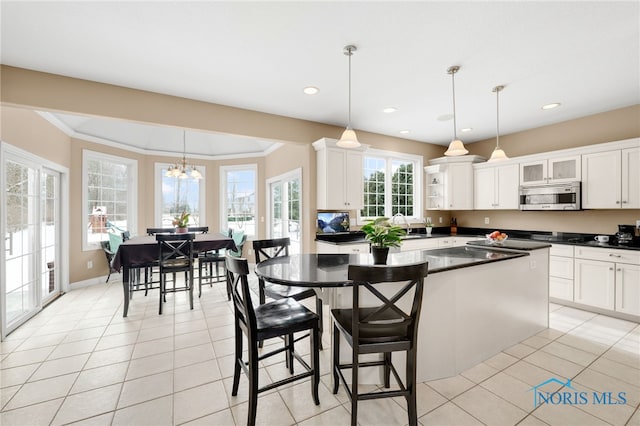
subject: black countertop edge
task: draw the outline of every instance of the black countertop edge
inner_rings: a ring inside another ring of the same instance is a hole
[[[436,266],[432,268],[432,261],[429,265],[429,273],[431,274],[459,269],[490,263],[509,260],[530,255],[528,252],[520,251],[510,251],[488,248],[473,247],[487,253],[487,256],[491,256],[491,253],[496,253],[496,258],[488,257],[485,259],[474,259],[465,263],[455,264],[439,267]],[[433,257],[438,257],[442,256],[439,252],[448,249],[435,249],[433,250],[422,250],[423,254],[429,256],[429,252],[433,252]],[[452,249],[458,249],[464,247],[456,247]]]
[[[597,234],[575,233],[565,233],[559,232],[554,234],[547,231],[528,231],[505,229],[498,229],[509,236],[509,240],[515,239],[530,240],[552,244],[560,244],[604,248],[640,251],[640,237],[635,237],[633,242],[628,245],[618,245],[614,234],[610,235],[610,243],[597,243],[594,238]],[[411,235],[424,235],[424,238],[439,238],[457,236],[466,237],[475,237],[482,239],[497,228],[487,228],[457,227],[457,235],[450,234],[450,227],[434,227],[430,237],[426,236],[426,228],[412,228]],[[332,244],[355,244],[367,242],[364,237],[364,233],[360,231],[354,231],[349,233],[318,235],[316,237],[316,241],[320,241]]]

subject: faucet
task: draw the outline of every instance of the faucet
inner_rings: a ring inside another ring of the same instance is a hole
[[[392,221],[393,224],[396,224],[396,219],[400,217],[402,218],[405,224],[405,226],[407,230],[407,234],[410,234],[412,229],[408,221],[407,217],[402,214],[403,213],[398,212],[393,216]]]

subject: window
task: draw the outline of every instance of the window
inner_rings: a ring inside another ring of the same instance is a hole
[[[248,237],[252,237],[256,236],[256,222],[257,200],[256,194],[257,182],[257,167],[254,165],[243,165],[239,166],[227,166],[221,167],[221,229],[243,230]]]
[[[194,179],[190,178],[182,179],[175,177],[167,177],[166,173],[170,165],[156,162],[155,167],[155,223],[157,227],[171,227],[174,218],[184,212],[189,213],[189,226],[206,226],[205,204],[205,181],[206,171],[203,166],[198,168],[203,179]]]
[[[421,202],[421,179],[422,157],[383,151],[369,150],[364,157],[363,174],[364,181],[363,208],[360,213],[361,218],[366,220],[381,216],[392,217],[399,213],[409,218],[420,219],[422,207]]]
[[[91,250],[99,247],[99,241],[108,240],[108,232],[121,232],[125,230],[135,231],[137,215],[137,161],[130,159],[84,150],[83,151],[83,250]]]

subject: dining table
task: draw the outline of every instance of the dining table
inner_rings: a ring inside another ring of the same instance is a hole
[[[131,280],[130,279],[131,270],[138,267],[151,264],[158,261],[159,255],[159,250],[157,241],[155,236],[144,235],[130,238],[122,243],[114,257],[112,265],[115,270],[122,272],[122,276],[124,296],[123,317],[127,317],[129,305]],[[202,252],[218,250],[222,249],[237,250],[234,240],[230,237],[221,233],[201,233],[199,234],[194,234],[193,246],[194,252]]]

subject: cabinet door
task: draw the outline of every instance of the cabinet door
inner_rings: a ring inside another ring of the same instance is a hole
[[[640,315],[640,266],[636,265],[616,264],[616,311],[636,315]]]
[[[476,169],[473,173],[473,207],[477,210],[490,210],[496,207],[496,189],[495,168],[490,168],[488,169]]]
[[[496,169],[496,178],[497,182],[496,189],[496,204],[498,209],[511,209],[515,210],[519,209],[519,169],[518,165],[514,164],[513,165],[503,166],[498,166]]]
[[[478,210],[485,210],[494,209],[496,206],[496,168],[483,168],[474,170],[474,208]]]
[[[621,169],[622,179],[621,185],[622,195],[622,208],[640,209],[640,148],[630,148],[628,149],[623,149],[621,153],[622,161]]]
[[[454,164],[448,164],[447,171],[447,186],[446,208],[456,210],[472,210],[474,201],[473,196],[473,169],[470,163]]]
[[[566,279],[573,279],[574,275],[574,259],[569,257],[549,256],[549,275],[555,277]]]
[[[364,183],[363,174],[363,156],[361,152],[347,151],[346,153],[345,172],[346,180],[344,181],[345,189],[345,197],[346,207],[357,211],[363,207],[363,187]]]
[[[554,298],[561,299],[569,301],[573,301],[574,293],[574,282],[572,279],[568,279],[549,276],[549,296]]]
[[[539,160],[539,161],[523,163],[520,164],[520,184],[524,185],[528,185],[543,184],[547,182],[547,160]]]
[[[326,203],[324,208],[331,209],[342,209],[347,208],[346,199],[346,152],[342,150],[332,149],[327,149],[326,158],[327,158],[325,174],[326,174]]]
[[[610,310],[614,309],[615,276],[614,263],[610,262],[604,262],[580,259],[575,259],[575,263],[574,302]]]
[[[621,150],[589,154],[582,155],[582,171],[583,175],[582,186],[582,208],[621,208]]]
[[[573,181],[581,179],[581,161],[580,156],[572,156],[574,157],[553,158],[548,160],[548,183],[556,183],[566,181]]]

